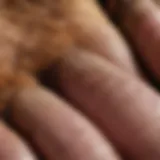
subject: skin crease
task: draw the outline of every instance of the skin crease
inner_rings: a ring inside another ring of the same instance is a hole
[[[8,125],[1,120],[0,125],[0,155],[0,159],[5,160],[37,160],[36,156],[34,154],[31,150],[29,146],[28,148],[27,142],[26,144],[23,139],[15,132],[11,129],[9,129]]]
[[[9,118],[13,125],[0,125],[2,139],[8,142],[4,145],[3,141],[0,146],[0,156],[5,151],[3,160],[13,160],[11,154],[16,153],[21,156],[25,155],[23,147],[27,146],[22,140],[18,146],[19,140],[14,140],[15,145],[9,145],[13,134],[17,134],[12,131],[12,134],[6,134],[11,131],[7,129],[12,126],[15,130],[18,128],[19,133],[24,134],[30,145],[35,148],[37,152],[42,154],[46,160],[68,160],[75,159],[85,160],[94,159],[99,160],[106,159],[115,160],[120,159],[114,148],[118,149],[117,152],[121,153],[123,160],[160,160],[159,113],[160,96],[149,84],[140,79],[132,59],[131,53],[120,34],[116,31],[114,26],[110,21],[103,18],[101,12],[97,12],[98,8],[89,1],[85,1],[85,6],[79,3],[83,1],[76,1],[74,11],[69,19],[69,25],[68,29],[74,36],[74,49],[69,49],[59,59],[58,66],[51,67],[51,71],[56,70],[56,74],[52,72],[50,73],[52,84],[56,78],[63,94],[60,99],[54,92],[54,89],[50,87],[48,90],[41,86],[35,86],[34,74],[37,70],[41,70],[41,66],[48,66],[49,62],[43,64],[38,61],[38,64],[28,63],[25,67],[26,60],[21,59],[23,63],[19,62],[25,69],[21,72],[15,72],[17,76],[17,83],[20,84],[20,89],[10,103]],[[26,41],[23,27],[15,19],[19,19],[20,14],[23,17],[22,11],[16,16],[10,12],[3,10],[2,23],[8,25],[2,25],[4,30],[8,28],[11,21],[13,30],[18,27],[17,31],[24,35],[22,39],[26,42],[28,47],[34,36]],[[19,39],[17,32],[7,32],[9,38],[13,34],[17,38],[16,43]],[[34,157],[30,151],[26,147],[27,153],[25,159]],[[59,6],[63,6],[63,1],[55,1],[55,5],[61,2]],[[16,1],[16,4],[24,4],[24,1]],[[45,5],[48,7],[51,1],[46,1]],[[26,22],[26,18],[22,18],[22,25]],[[20,43],[20,50],[23,50],[23,43]],[[21,160],[24,158],[19,157],[15,157],[16,160]],[[9,59],[15,60],[10,53]],[[36,55],[40,52],[28,52]],[[16,5],[11,5],[9,9],[14,8]],[[53,13],[60,18],[60,14]],[[3,8],[4,2],[0,1]],[[9,50],[9,46],[3,49]],[[39,3],[44,1],[33,1]],[[50,48],[47,42],[47,49]],[[31,72],[34,76],[29,76]],[[30,36],[28,32],[27,37],[31,37]],[[88,11],[91,6],[92,10]],[[6,16],[8,20],[6,24]],[[63,100],[67,97],[67,101]],[[6,157],[9,153],[10,157]],[[2,48],[6,45],[1,45]],[[21,67],[16,68],[21,70]],[[30,12],[31,14],[36,12]],[[13,50],[11,45],[11,51]]]
[[[34,88],[32,89],[26,89],[19,93],[14,102],[11,102],[14,106],[12,110],[12,121],[17,125],[22,127],[23,132],[33,139],[33,143],[39,149],[38,151],[44,155],[48,160],[53,160],[53,158],[57,160],[117,160],[121,160],[117,154],[113,149],[110,143],[87,118],[74,109],[72,109],[72,105],[68,104],[56,95],[49,91],[43,88]]]
[[[36,73],[48,67],[59,57],[67,53],[74,52],[75,48],[83,48],[105,56],[112,61],[117,63],[117,65],[122,66],[126,69],[127,67],[134,74],[136,74],[136,67],[131,63],[130,51],[124,41],[109,20],[104,15],[94,0],[85,1],[85,6],[83,0],[69,0],[69,2],[65,0],[42,1],[16,0],[2,0],[0,6],[0,30],[3,30],[0,33],[0,45],[1,49],[0,60],[0,68],[1,66],[0,75],[0,107],[3,108],[10,97],[20,89],[24,87],[37,85],[36,77]],[[120,46],[122,52],[120,53],[114,45]],[[108,42],[103,40],[108,36]],[[123,58],[125,57],[126,61],[125,64]],[[93,33],[99,33],[93,36]],[[116,41],[110,40],[116,38]],[[94,38],[96,35],[97,39]]]
[[[119,19],[119,23],[123,29],[126,34],[132,39],[134,47],[135,47],[138,52],[140,56],[157,79],[160,80],[160,69],[159,60],[160,56],[159,52],[160,48],[159,42],[160,38],[160,18],[159,20],[160,12],[159,4],[159,0],[137,0],[133,1],[133,0],[128,1],[122,0],[115,0],[117,5],[117,7],[116,8],[116,4],[114,9],[116,12],[117,16]]]
[[[71,55],[62,60],[61,64],[59,66],[59,84],[64,95],[76,106],[86,115],[92,119],[102,130],[105,135],[111,139],[113,143],[122,153],[122,155],[126,155],[126,159],[133,160],[158,160],[160,156],[160,143],[159,138],[160,133],[159,126],[159,122],[160,118],[159,115],[160,107],[159,109],[160,100],[158,95],[156,91],[143,81],[127,72],[123,70],[118,68],[113,64],[109,62],[105,62],[102,58],[95,56],[91,56],[91,54],[83,52],[83,54]],[[76,62],[73,60],[77,58]]]

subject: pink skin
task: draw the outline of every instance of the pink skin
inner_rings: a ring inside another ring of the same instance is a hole
[[[33,139],[33,143],[38,149],[48,160],[56,159],[57,160],[90,160],[120,160],[116,153],[112,148],[110,142],[105,138],[103,136],[91,122],[82,115],[76,110],[72,109],[72,105],[68,104],[51,92],[43,88],[33,88],[31,89],[26,89],[19,93],[17,99],[13,102],[14,105],[12,114],[12,118],[17,125],[30,137]]]
[[[119,15],[123,12],[122,16],[120,16],[120,22],[124,30],[131,38],[134,43],[134,45],[136,48],[141,57],[155,75],[160,81],[160,66],[159,62],[160,56],[160,18],[159,20],[160,14],[160,10],[158,5],[152,0],[134,0],[126,1],[122,0],[118,1],[117,2],[121,3],[121,7],[118,10],[117,15]]]
[[[2,120],[0,123],[0,159],[3,160],[26,160],[24,159],[31,160],[37,160],[36,156],[35,155],[31,149],[32,148],[29,148],[26,142],[15,132],[11,129],[10,130],[8,125],[6,125]]]
[[[139,73],[132,57],[132,53],[126,42],[117,29],[108,18],[101,17],[103,13],[95,14],[96,9],[89,3],[93,0],[87,0],[86,5],[78,6],[75,10],[76,14],[72,14],[70,21],[75,25],[68,27],[72,31],[77,39],[75,47],[58,60],[58,64],[50,68],[49,79],[54,86],[55,76],[62,94],[57,97],[53,87],[45,88],[43,84],[35,85],[31,87],[25,85],[22,90],[18,90],[17,93],[10,102],[9,118],[13,125],[8,126],[1,121],[0,126],[0,159],[5,160],[34,160],[38,159],[37,153],[43,155],[44,159],[49,160],[125,160],[140,160],[160,160],[160,97],[159,93],[141,78],[140,79]],[[126,14],[121,15],[121,21],[126,32],[131,36],[141,55],[152,69],[157,76],[159,75],[158,66],[158,48],[159,34],[157,34],[159,10],[157,6],[151,1],[147,0],[130,0],[125,2],[125,9],[121,8]],[[152,50],[146,50],[149,46],[153,47],[153,54],[149,54]],[[95,9],[86,14],[86,10],[90,7]],[[151,38],[156,42],[152,44]],[[124,1],[120,1],[124,6]],[[80,11],[84,10],[83,15]],[[90,15],[94,16],[91,19]],[[73,30],[74,26],[77,29]]]
[[[140,160],[144,158],[146,160],[158,160],[160,156],[160,116],[159,112],[160,98],[158,94],[150,87],[137,77],[134,76],[130,73],[118,68],[117,66],[98,57],[85,52],[75,56],[71,55],[63,61],[60,67],[59,74],[60,72],[60,85],[62,90],[67,97],[73,102],[78,105],[78,109],[79,109],[88,116],[101,128],[105,135],[110,137],[115,145],[126,155],[128,155],[128,159]],[[73,59],[77,59],[76,61]]]

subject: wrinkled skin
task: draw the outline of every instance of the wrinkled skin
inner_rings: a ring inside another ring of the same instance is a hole
[[[55,160],[160,160],[160,96],[156,88],[153,88],[140,70],[134,58],[134,54],[139,54],[144,61],[147,68],[149,68],[155,79],[159,82],[159,26],[157,21],[159,12],[159,7],[154,1],[148,0],[117,0],[118,7],[115,5],[116,15],[119,20],[119,26],[123,28],[124,34],[112,23],[108,16],[104,14],[94,0],[36,0],[32,1],[28,0],[2,0],[0,4],[0,94],[2,113],[2,118],[0,124],[0,160],[34,160],[38,159]],[[125,38],[123,34],[127,35],[132,39],[133,45],[138,52],[134,52]],[[40,83],[41,79],[36,74],[45,72],[45,83]],[[5,122],[6,118],[3,111],[7,111],[7,122]],[[58,94],[54,86],[58,87]]]
[[[1,79],[0,82],[0,88],[1,102],[0,104],[2,108],[5,106],[5,102],[9,100],[17,91],[26,86],[33,86],[37,83],[35,79],[37,73],[51,65],[57,57],[60,57],[65,54],[72,52],[77,48],[85,49],[89,51],[100,52],[94,49],[94,42],[92,32],[98,32],[104,28],[102,24],[107,25],[107,21],[94,0],[86,1],[84,7],[84,1],[70,0],[38,1],[34,0],[32,1],[22,0],[24,1],[16,0],[3,0],[0,5],[0,30],[1,28],[0,37],[1,37],[0,42],[1,51],[0,58],[0,65],[1,69],[0,74]],[[106,34],[111,31],[103,31],[98,35],[101,39],[106,37],[100,35]],[[119,38],[120,43],[119,44],[125,52],[127,52],[121,39]],[[111,60],[115,61],[117,57],[113,56],[108,56]],[[125,65],[123,61],[119,65]],[[113,29],[109,26],[110,30]],[[93,28],[92,25],[96,25]],[[127,56],[126,59],[130,59]]]

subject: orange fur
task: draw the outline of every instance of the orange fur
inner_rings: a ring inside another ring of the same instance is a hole
[[[97,19],[97,23],[104,21],[99,9],[96,4],[94,0],[26,0],[2,0],[0,3],[0,102],[6,101],[14,92],[19,87],[30,85],[35,83],[34,74],[39,71],[52,64],[55,59],[65,53],[71,51],[74,47],[81,46],[85,43],[85,33],[82,25],[88,25],[87,20]]]

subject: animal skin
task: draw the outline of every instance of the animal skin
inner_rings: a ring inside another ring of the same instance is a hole
[[[66,53],[69,52],[75,48],[75,46],[79,46],[83,45],[83,41],[85,34],[81,25],[84,20],[80,18],[82,14],[88,19],[92,19],[93,17],[99,21],[104,21],[100,11],[95,1],[93,0],[26,0],[1,0],[0,3],[0,108],[4,107],[6,102],[20,89],[27,86],[37,85],[36,73],[39,72],[54,63],[54,60]]]
[[[85,50],[88,53],[95,53],[104,56],[112,63],[112,62],[133,74],[137,73],[132,59],[130,50],[119,32],[109,19],[106,14],[103,13],[96,0],[1,0],[0,3],[0,109],[5,107],[7,102],[14,98],[14,97],[18,91],[27,87],[39,87],[40,84],[36,75],[43,70],[44,70],[53,64],[55,60],[64,56],[64,55],[72,52],[78,54]]]

